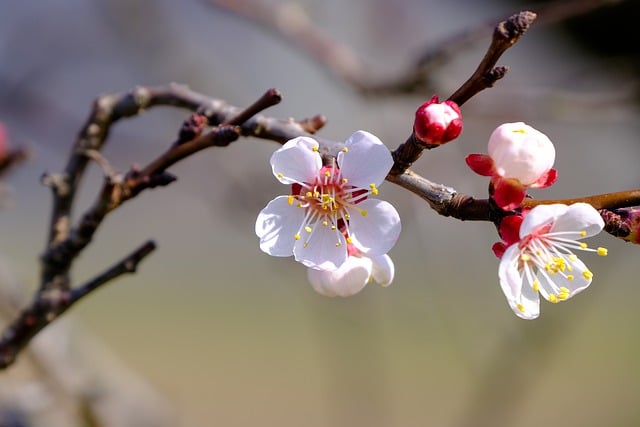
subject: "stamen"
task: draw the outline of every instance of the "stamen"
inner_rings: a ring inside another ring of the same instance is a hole
[[[313,152],[317,152],[319,151],[319,147],[317,146],[313,146],[312,149]]]
[[[582,274],[585,279],[590,280],[593,278],[593,273],[589,270],[585,270]]]
[[[539,290],[540,284],[539,280],[535,280],[532,284],[532,287],[535,292],[538,292]]]
[[[294,201],[294,197],[293,195],[289,195],[287,200],[289,205],[293,205]]]
[[[371,189],[371,193],[374,195],[378,195],[379,191],[376,186],[375,183],[370,183],[369,186]]]
[[[516,307],[517,307],[518,310],[522,313],[526,312],[525,311],[525,307],[522,305],[524,304],[518,303]]]
[[[579,234],[581,237],[585,237],[586,235],[586,231],[583,230],[579,232]]]
[[[301,237],[299,233],[297,233],[294,235],[294,239],[296,240],[299,240]]]
[[[343,147],[341,151],[345,153],[347,153],[349,151],[347,147]]]
[[[600,256],[607,256],[608,254],[608,249],[603,247],[598,247],[597,250],[597,254]]]
[[[312,228],[309,226],[305,226],[305,228],[304,228],[306,232],[310,233],[312,232]]]
[[[551,293],[548,297],[548,300],[552,303],[557,303],[558,301],[558,299],[556,295],[552,294]]]

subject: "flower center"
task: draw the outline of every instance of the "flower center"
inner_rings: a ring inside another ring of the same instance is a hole
[[[336,234],[336,247],[341,246],[345,235],[347,244],[351,244],[352,240],[349,236],[348,225],[352,213],[359,212],[362,216],[367,216],[367,211],[359,208],[356,205],[366,199],[369,194],[377,195],[378,190],[374,183],[370,184],[369,189],[358,188],[350,185],[347,178],[342,176],[340,169],[335,165],[329,165],[321,168],[313,183],[293,183],[288,201],[290,205],[305,209],[306,213],[300,230],[295,234],[294,238],[299,241],[305,233],[304,247],[306,247],[318,226],[327,227]]]

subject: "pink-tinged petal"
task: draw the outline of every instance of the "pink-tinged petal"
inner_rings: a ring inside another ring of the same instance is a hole
[[[289,204],[287,196],[279,196],[273,200],[260,212],[256,221],[255,228],[256,235],[260,238],[260,249],[271,256],[292,256],[295,242],[295,235],[300,227],[304,218],[305,210]]]
[[[557,181],[558,175],[557,170],[552,168],[544,174],[536,181],[529,187],[536,188],[546,188],[552,185]]]
[[[372,265],[372,277],[375,282],[384,287],[386,287],[390,285],[394,279],[395,271],[394,263],[388,255],[384,254],[385,255],[373,256],[371,257]]]
[[[272,154],[271,160],[272,170],[274,175],[281,183],[286,184],[301,183],[305,182],[309,183],[314,182],[322,166],[322,160],[320,155],[317,151],[319,144],[313,138],[305,137],[298,137],[290,140]]]
[[[604,228],[604,222],[598,211],[590,205],[585,203],[576,203],[569,206],[563,215],[559,215],[549,232],[560,231],[576,231],[575,236],[568,235],[564,237],[572,239],[579,239],[596,235]],[[579,233],[582,231],[587,232],[583,237]]]
[[[349,233],[357,242],[358,248],[364,253],[371,255],[381,255],[387,253],[395,244],[400,234],[401,228],[400,218],[398,213],[394,207],[388,202],[375,199],[367,199],[358,204],[356,209],[350,207]]]
[[[520,184],[517,180],[507,179],[494,179],[494,189],[493,198],[497,205],[497,206],[506,211],[516,209],[523,201],[526,195],[526,188]]]
[[[309,268],[307,271],[307,276],[310,283],[315,291],[324,296],[333,297],[337,296],[346,297],[353,295],[359,292],[366,286],[370,279],[372,267],[372,262],[369,258],[349,257],[337,270],[322,270]]]
[[[383,182],[387,175],[393,164],[393,160],[390,152],[386,146],[374,135],[365,131],[357,131],[349,137],[345,144],[346,151],[342,151],[338,154],[337,161],[343,177],[347,178],[349,185],[361,188],[368,188],[372,183],[378,186]]]
[[[302,237],[294,243],[293,253],[295,260],[308,267],[327,270],[334,270],[340,267],[344,263],[347,258],[347,244],[343,234],[336,230],[331,230],[332,227],[315,224],[311,233],[304,230],[300,231]]]
[[[482,176],[493,176],[496,172],[492,158],[487,155],[483,154],[469,154],[465,160],[468,166],[476,173]]]
[[[528,235],[544,226],[552,224],[562,215],[568,210],[568,206],[563,204],[554,204],[550,205],[539,205],[530,210],[523,221],[520,230],[520,237],[522,238]]]

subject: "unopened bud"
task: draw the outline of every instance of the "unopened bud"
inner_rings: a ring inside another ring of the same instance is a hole
[[[458,106],[455,102],[448,100],[440,103],[438,97],[434,95],[431,100],[421,105],[416,111],[413,131],[418,140],[428,145],[439,145],[450,141],[458,137],[462,131],[463,125],[461,113]]]

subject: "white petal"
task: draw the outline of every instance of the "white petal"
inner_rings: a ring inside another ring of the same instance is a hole
[[[290,140],[272,154],[271,163],[273,173],[280,182],[284,184],[301,183],[305,182],[312,183],[318,175],[322,165],[322,160],[320,154],[314,150],[314,146],[317,150],[319,143],[312,138],[306,137],[298,137]]]
[[[590,205],[585,203],[576,203],[569,206],[564,214],[558,217],[550,231],[571,231],[575,230],[576,232],[585,231],[587,235],[583,236],[576,235],[575,239],[580,238],[593,236],[599,233],[604,228],[604,222],[597,210]]]
[[[362,188],[368,188],[370,184],[381,185],[387,175],[393,164],[393,160],[391,154],[386,146],[374,135],[365,131],[357,131],[349,137],[345,144],[347,152],[339,152],[337,159],[338,165],[342,173],[342,176],[348,179],[349,185]]]
[[[273,200],[260,212],[256,221],[255,228],[256,235],[260,238],[260,246],[261,250],[273,256],[289,256],[293,255],[295,239],[294,237],[301,225],[304,218],[304,210],[295,206],[289,205],[288,200],[288,196],[279,196]]]
[[[517,268],[519,253],[518,245],[515,244],[508,247],[501,259],[499,266],[499,279],[501,288],[506,297],[509,302],[518,300],[520,297],[523,280],[522,276]]]
[[[515,314],[519,317],[527,320],[531,320],[537,318],[540,312],[540,300],[538,292],[534,291],[530,283],[525,280],[522,290],[521,297],[517,304],[511,307]]]
[[[568,209],[568,206],[563,204],[553,204],[549,205],[539,205],[530,210],[523,220],[520,230],[520,237],[522,238],[528,235],[533,231],[543,225],[554,223],[558,217],[566,213]]]
[[[328,226],[323,226],[318,223],[312,226],[313,230],[312,233],[308,233],[304,230],[301,231],[301,238],[295,242],[293,253],[296,260],[309,267],[327,270],[334,270],[341,266],[347,258],[347,247],[345,238],[339,231],[333,230]],[[337,242],[340,245],[336,246]]]
[[[362,290],[370,280],[372,265],[371,259],[364,257],[359,257],[351,256],[336,270],[323,270],[308,268],[307,273],[308,279],[315,291],[323,295],[331,297],[338,296],[345,297],[353,295]]]
[[[392,282],[394,278],[395,269],[394,264],[392,260],[388,255],[384,254],[385,255],[372,256],[371,260],[373,264],[372,267],[372,276],[375,282],[384,287],[389,286]]]
[[[521,122],[515,123],[505,123],[496,128],[490,137],[488,145],[488,153],[493,160],[496,168],[502,177],[518,179],[523,185],[530,185],[534,183],[553,166],[555,158],[555,148],[547,136],[535,129]]]
[[[518,246],[514,244],[509,247],[504,253],[499,266],[499,279],[501,288],[512,310],[518,317],[529,320],[539,317],[539,300],[538,293],[534,291],[531,286],[517,269],[519,254]]]
[[[356,205],[358,210],[350,208],[349,232],[352,237],[357,240],[359,249],[364,253],[372,255],[381,255],[387,253],[395,244],[399,236],[401,229],[400,217],[395,208],[388,202],[375,199],[367,199]]]
[[[589,271],[587,267],[581,260],[578,259],[567,264],[571,266],[571,271],[565,270],[564,274],[569,274],[573,277],[570,281],[565,275],[559,273],[551,274],[540,272],[538,274],[538,278],[540,282],[540,292],[546,300],[551,300],[551,295],[558,296],[561,288],[566,288],[569,292],[567,299],[572,297],[587,288],[593,280],[590,274],[585,277],[584,272]]]

